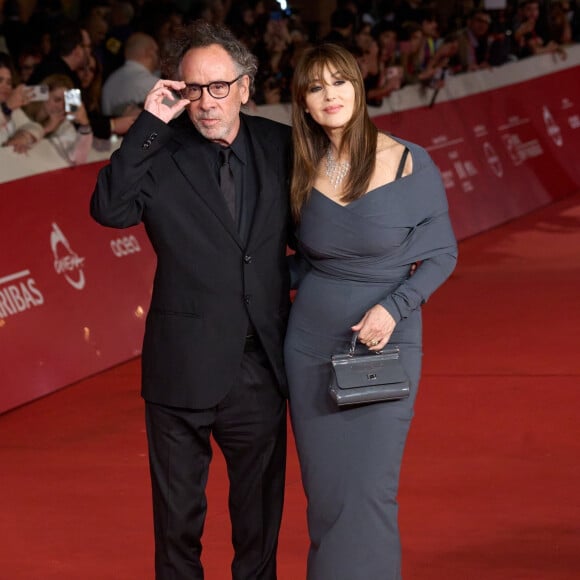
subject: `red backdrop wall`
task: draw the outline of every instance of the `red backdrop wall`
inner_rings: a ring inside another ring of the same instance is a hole
[[[0,411],[7,410],[128,359],[139,354],[155,263],[155,258],[142,227],[118,230],[98,226],[89,216],[89,198],[94,186],[96,173],[102,163],[54,171],[0,185],[3,200],[0,221],[2,248],[0,279]]]
[[[101,162],[36,175],[1,184],[2,210],[0,217],[0,413],[91,375],[139,354],[155,264],[155,258],[141,226],[122,231],[100,227],[89,217],[88,206],[97,171],[102,166]],[[577,160],[580,143],[580,99],[579,66],[549,75],[436,105],[373,117],[378,126],[427,147],[441,171],[449,198],[453,224],[459,239],[471,236],[580,189],[580,165]]]

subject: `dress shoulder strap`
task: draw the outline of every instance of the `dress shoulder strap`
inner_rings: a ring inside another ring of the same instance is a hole
[[[403,173],[407,157],[409,153],[409,151],[408,147],[405,147],[404,151],[401,158],[397,171],[395,179],[396,180],[401,178]]]

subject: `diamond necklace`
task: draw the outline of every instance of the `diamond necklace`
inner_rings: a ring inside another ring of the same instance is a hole
[[[338,162],[332,153],[331,148],[329,147],[326,154],[326,162],[325,173],[334,189],[334,190],[338,189],[349,172],[351,166],[348,161]]]

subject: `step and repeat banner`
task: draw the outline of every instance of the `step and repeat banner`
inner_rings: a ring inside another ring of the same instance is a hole
[[[156,260],[142,226],[121,230],[101,227],[90,219],[88,206],[98,170],[106,161],[111,151],[94,152],[91,164],[67,168],[46,142],[24,157],[4,148],[0,149],[0,192],[3,210],[0,214],[0,413],[139,355]],[[580,164],[577,160],[580,143],[580,52],[574,51],[565,63],[544,56],[500,68],[451,78],[432,106],[433,93],[409,87],[400,91],[380,109],[372,110],[375,123],[382,129],[426,147],[440,169],[447,191],[454,228],[461,240],[580,190]],[[255,113],[288,122],[288,106],[260,108]]]
[[[17,406],[140,354],[144,322],[150,299],[155,258],[142,226],[122,230],[100,227],[89,215],[89,200],[100,163],[80,166],[33,176],[0,186],[2,198],[0,225],[2,244],[0,281],[0,412]]]

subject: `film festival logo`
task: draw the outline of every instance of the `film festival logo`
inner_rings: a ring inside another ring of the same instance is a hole
[[[85,258],[78,255],[71,247],[67,239],[57,224],[52,222],[52,231],[50,237],[50,243],[54,258],[54,268],[58,275],[62,274],[68,283],[77,290],[82,290],[85,285],[85,277],[83,269]]]
[[[562,133],[560,127],[556,122],[551,112],[547,106],[543,106],[542,112],[544,121],[548,135],[549,135],[557,147],[563,147],[563,138]]]

